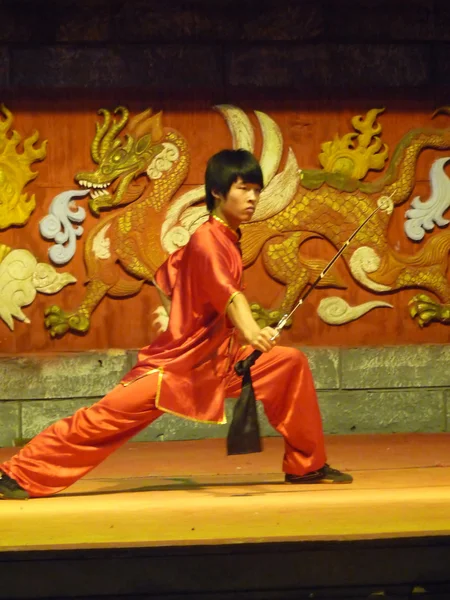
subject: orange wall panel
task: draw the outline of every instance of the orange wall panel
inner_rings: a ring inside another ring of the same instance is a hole
[[[5,102],[15,117],[13,127],[25,138],[37,129],[41,140],[48,139],[47,158],[31,167],[39,173],[37,178],[25,187],[25,191],[36,194],[37,207],[25,227],[12,227],[0,232],[0,243],[29,250],[41,261],[48,262],[47,251],[51,244],[40,236],[38,223],[47,213],[53,196],[65,190],[78,189],[73,177],[79,170],[93,170],[90,148],[100,107],[112,109],[119,103],[113,95],[108,97],[70,99],[67,95],[54,102],[46,98],[31,102],[25,98],[11,99]],[[296,314],[293,327],[283,333],[283,341],[288,344],[331,346],[352,346],[376,344],[447,343],[450,331],[446,325],[435,323],[422,329],[409,316],[407,303],[417,290],[406,290],[390,294],[373,294],[356,283],[342,260],[335,268],[347,286],[346,290],[316,289]],[[77,244],[77,252],[73,260],[57,270],[71,272],[79,280],[53,296],[38,294],[35,301],[23,310],[32,323],[26,324],[15,320],[13,332],[0,319],[0,353],[14,353],[50,351],[74,351],[114,347],[131,348],[146,345],[156,336],[153,312],[159,304],[155,290],[147,283],[137,296],[124,299],[104,298],[94,312],[89,332],[85,335],[67,334],[60,339],[51,339],[43,324],[44,309],[54,303],[66,309],[77,307],[84,297],[86,274],[82,250],[87,233],[98,220],[89,212],[83,225],[85,232]],[[263,97],[258,102],[232,101],[248,113],[256,131],[256,155],[260,151],[262,139],[252,110],[263,110],[279,124],[284,137],[284,157],[290,145],[301,168],[319,168],[318,154],[322,143],[351,130],[350,117],[383,105],[372,100],[346,101],[303,101],[275,102]],[[190,171],[178,195],[190,186],[202,184],[206,158],[223,147],[231,147],[231,136],[222,116],[214,111],[209,100],[199,100],[184,107],[180,99],[166,100],[158,104],[150,98],[125,97],[119,99],[135,114],[149,106],[164,110],[164,125],[178,130],[187,138],[192,158]],[[409,103],[406,110],[397,102],[378,118],[383,127],[382,140],[389,144],[389,157],[403,135],[412,128],[448,124],[448,118],[439,115],[434,123],[429,119],[434,108],[429,101]],[[430,191],[428,176],[432,161],[445,153],[426,149],[419,158],[416,173],[417,184],[410,200],[394,210],[388,233],[389,244],[400,252],[414,255],[421,246],[409,240],[403,232],[404,214],[413,196],[420,195],[423,200],[427,199]],[[391,303],[394,308],[377,308],[357,321],[341,326],[330,326],[321,321],[316,312],[320,299],[333,295],[345,297],[352,305],[380,298]],[[259,258],[245,273],[246,290],[249,300],[276,307],[283,297],[284,286],[270,279]],[[316,258],[330,259],[335,251],[327,241],[313,240],[302,246],[302,252]],[[77,199],[77,205],[87,207],[86,199]],[[380,174],[370,172],[366,179],[372,180]]]

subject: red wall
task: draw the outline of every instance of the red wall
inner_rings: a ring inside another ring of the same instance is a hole
[[[102,107],[112,109],[119,104],[125,104],[133,114],[150,106],[164,111],[164,125],[178,129],[188,139],[192,160],[191,169],[181,192],[189,186],[201,184],[206,160],[214,151],[231,146],[230,134],[222,117],[211,108],[217,99],[209,98],[186,102],[179,99],[157,99],[150,97],[120,97],[112,93],[107,97],[94,98],[62,96],[56,99],[39,99],[9,98],[5,103],[14,116],[14,126],[24,139],[37,128],[41,140],[48,139],[47,158],[31,167],[40,174],[24,191],[36,194],[37,208],[25,226],[0,231],[0,243],[29,250],[42,261],[47,262],[47,251],[51,244],[40,236],[38,223],[47,213],[51,201],[58,192],[78,188],[73,179],[76,171],[93,169],[90,151],[98,109]],[[450,334],[448,327],[437,322],[421,330],[409,316],[407,302],[417,291],[408,290],[382,296],[367,292],[354,282],[344,263],[340,262],[336,268],[348,286],[347,290],[315,290],[296,316],[293,328],[284,333],[284,344],[335,346],[424,343],[446,343]],[[146,285],[136,297],[120,300],[105,298],[93,314],[90,331],[83,337],[69,333],[60,339],[51,339],[43,324],[43,314],[46,307],[54,303],[66,309],[77,307],[84,295],[85,270],[82,251],[83,241],[96,220],[90,213],[84,224],[85,232],[78,244],[76,258],[59,270],[72,272],[79,280],[54,296],[38,294],[33,304],[23,309],[32,324],[15,321],[13,332],[0,320],[0,353],[13,353],[81,350],[107,348],[132,348],[147,345],[155,336],[152,312],[159,303],[154,289]],[[291,146],[301,168],[318,168],[321,143],[351,130],[350,120],[352,116],[383,105],[383,98],[354,101],[303,101],[295,99],[281,101],[247,97],[243,102],[238,97],[230,101],[250,113],[255,109],[267,112],[278,124],[283,132],[285,148]],[[430,122],[430,116],[435,107],[429,100],[405,105],[400,102],[386,103],[387,110],[379,119],[383,127],[382,140],[390,146],[390,158],[398,141],[410,128],[433,125],[442,126],[448,123],[444,116]],[[340,295],[353,305],[380,298],[394,305],[393,309],[376,309],[353,323],[342,326],[328,326],[315,313],[321,297]],[[271,280],[258,260],[245,274],[248,300],[277,306],[283,294],[283,287]],[[414,253],[421,247],[407,239],[403,231],[404,213],[410,201],[396,209],[389,228],[389,241],[399,252]],[[418,160],[414,194],[427,200],[429,192],[428,178],[430,166],[439,153],[426,149]],[[316,240],[307,243],[302,250],[317,258],[331,258],[334,249],[326,242]],[[261,140],[257,132],[257,154]],[[379,174],[369,174],[366,179],[372,179]],[[82,198],[77,204],[88,206]]]

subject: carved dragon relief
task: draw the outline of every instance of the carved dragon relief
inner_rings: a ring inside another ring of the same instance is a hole
[[[271,155],[270,165],[278,167],[281,154],[279,128],[268,116],[257,113],[264,141],[261,159],[266,186],[251,223],[242,226],[243,233],[241,245],[245,267],[251,265],[261,253],[268,274],[287,287],[279,310],[267,311],[258,305],[251,305],[259,323],[274,324],[291,309],[303,289],[313,281],[324,266],[324,261],[308,259],[300,253],[303,243],[312,238],[328,239],[337,249],[373,210],[380,196],[393,196],[396,207],[408,199],[414,187],[416,161],[423,148],[450,149],[450,129],[421,128],[409,131],[396,146],[390,163],[384,174],[372,182],[361,181],[368,171],[382,169],[388,157],[388,147],[380,141],[381,126],[375,119],[385,109],[373,109],[364,117],[353,117],[352,123],[356,132],[323,144],[320,159],[323,170],[298,170],[291,148],[283,172],[276,175],[265,166],[269,163],[266,153]],[[450,285],[446,276],[447,264],[446,259],[450,246],[450,232],[444,231],[430,238],[414,256],[396,252],[389,244],[387,237],[390,214],[379,213],[358,235],[345,256],[349,270],[361,286],[376,293],[393,292],[407,288],[422,288],[430,291],[441,300],[442,305],[421,293],[410,301],[410,314],[422,325],[434,319],[450,323]],[[199,188],[197,197],[194,191],[172,203],[162,228],[162,244],[170,252],[180,239],[185,240],[198,224],[201,208],[190,205],[202,196]],[[376,307],[391,306],[378,300],[351,308],[342,298],[329,298],[322,302],[318,312],[322,319],[329,323],[342,324],[359,317]],[[244,147],[253,152],[253,138],[250,134],[251,124],[246,114],[234,106],[218,106],[232,132],[234,147]],[[345,287],[333,273],[322,281],[321,286]],[[286,178],[278,191],[276,184],[277,178]],[[444,108],[442,112],[450,113],[450,109]]]
[[[155,271],[168,255],[159,245],[158,215],[167,206],[187,175],[189,164],[189,155],[186,141],[179,132],[163,126],[162,113],[152,114],[150,108],[130,119],[128,109],[119,106],[114,112],[117,119],[105,108],[99,111],[103,118],[102,124],[97,123],[96,134],[91,146],[91,155],[98,168],[91,172],[79,172],[74,179],[90,193],[89,207],[96,216],[106,210],[110,211],[89,232],[86,238],[84,254],[88,277],[86,294],[81,306],[71,311],[65,311],[55,305],[46,310],[45,324],[52,336],[62,335],[70,330],[84,333],[89,329],[91,314],[105,295],[115,298],[130,296],[139,292],[144,282],[152,282]]]
[[[352,124],[355,131],[322,145],[320,158],[322,169],[300,170],[292,149],[288,149],[286,161],[280,171],[284,140],[278,126],[266,113],[255,112],[261,129],[263,142],[260,160],[266,184],[251,223],[243,226],[242,247],[244,266],[249,267],[260,256],[269,275],[286,287],[281,306],[269,311],[255,304],[251,307],[259,322],[273,324],[292,307],[302,290],[312,282],[324,267],[324,260],[307,258],[302,252],[302,245],[311,238],[328,239],[337,249],[373,210],[379,197],[392,195],[396,207],[405,202],[412,192],[417,158],[424,148],[450,149],[450,129],[421,128],[410,131],[398,142],[387,170],[374,181],[362,181],[369,170],[381,170],[388,159],[389,148],[380,139],[381,127],[376,118],[385,109],[373,109],[364,117],[353,117]],[[92,159],[98,166],[93,172],[77,173],[76,181],[91,193],[89,204],[94,214],[112,208],[88,234],[85,246],[85,259],[88,275],[87,293],[81,305],[68,313],[55,306],[47,310],[45,323],[53,337],[71,330],[85,333],[88,329],[92,312],[104,296],[122,297],[137,293],[145,281],[151,282],[155,271],[170,253],[187,242],[191,234],[207,217],[204,202],[204,186],[197,187],[172,200],[188,172],[189,156],[186,142],[179,132],[164,127],[162,114],[147,110],[130,120],[127,109],[120,107],[115,110],[118,119],[102,108],[103,123],[99,125],[91,149]],[[397,252],[389,244],[387,236],[390,214],[380,212],[360,232],[345,255],[349,271],[361,286],[377,294],[408,288],[425,289],[437,296],[443,305],[419,295],[412,299],[410,313],[421,325],[433,318],[443,321],[450,319],[450,285],[446,277],[446,259],[450,246],[450,231],[437,233],[413,256]],[[373,308],[391,306],[378,299],[353,308],[340,298],[328,298],[319,308],[319,314],[326,322],[340,324],[360,317]],[[254,150],[255,131],[246,114],[235,106],[221,105],[216,108],[227,122],[234,146]],[[322,281],[321,286],[346,288],[337,275],[330,272]],[[160,310],[158,320],[162,327],[166,317]],[[124,271],[135,279],[122,277]]]
[[[39,147],[34,145],[38,142],[39,135],[37,131],[23,141],[22,151],[17,151],[23,137],[15,130],[11,130],[14,115],[1,103],[0,112],[5,118],[0,121],[0,230],[4,230],[12,226],[25,226],[36,205],[35,195],[23,192],[25,185],[37,177],[38,173],[31,170],[32,162],[43,160],[46,156],[46,140],[41,143]],[[68,284],[77,281],[70,273],[58,273],[51,265],[40,262],[29,250],[13,248],[0,242],[0,319],[4,321],[10,330],[14,330],[14,318],[27,323],[31,322],[21,309],[34,301],[37,293],[55,294]]]

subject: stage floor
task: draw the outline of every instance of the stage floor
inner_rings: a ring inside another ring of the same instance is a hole
[[[283,447],[281,438],[269,438],[264,441],[264,453],[226,458],[224,439],[182,442],[130,443],[65,492],[54,497],[27,501],[1,501],[0,506],[0,551],[14,551],[179,546],[333,540],[342,541],[412,537],[445,536],[450,535],[450,434],[395,434],[371,436],[328,436],[327,445],[330,464],[353,473],[355,480],[351,485],[321,484],[298,486],[284,484],[280,470]],[[13,454],[15,449],[0,449],[0,461]]]

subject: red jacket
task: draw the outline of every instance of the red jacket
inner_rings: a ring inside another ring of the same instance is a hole
[[[233,358],[237,350],[233,326],[226,316],[226,310],[233,297],[241,291],[242,265],[238,234],[216,217],[212,217],[197,229],[186,246],[176,251],[158,270],[155,276],[156,283],[172,301],[168,329],[151,344],[141,349],[136,366],[120,382],[126,385],[158,368],[160,375],[156,404],[159,409],[195,420],[210,422],[224,422],[224,377],[234,363]]]

